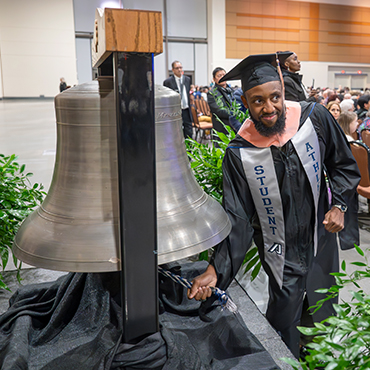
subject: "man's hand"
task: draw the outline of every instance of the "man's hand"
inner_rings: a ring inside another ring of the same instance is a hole
[[[335,233],[341,231],[344,227],[344,213],[343,213],[336,207],[332,207],[332,209],[325,214],[325,218],[323,222],[324,226],[325,224],[325,228],[328,232]]]
[[[213,266],[209,265],[204,273],[196,277],[192,282],[192,288],[188,290],[188,298],[190,299],[194,298],[197,300],[204,300],[211,296],[212,292],[210,287],[215,287],[217,280],[217,275],[215,270]]]

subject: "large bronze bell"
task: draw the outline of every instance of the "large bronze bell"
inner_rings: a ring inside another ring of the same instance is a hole
[[[42,205],[23,222],[15,238],[13,250],[16,257],[31,265],[54,270],[82,272],[120,271],[120,256],[118,238],[118,181],[115,112],[113,82],[111,77],[100,77],[99,80],[73,87],[56,96],[55,101],[57,124],[57,149],[54,173],[49,192]],[[168,88],[156,85],[155,92],[157,198],[158,263],[162,264],[190,256],[214,246],[227,236],[231,228],[227,215],[219,204],[205,193],[197,183],[191,171],[184,143],[179,95]]]

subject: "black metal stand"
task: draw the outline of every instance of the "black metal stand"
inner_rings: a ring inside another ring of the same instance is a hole
[[[123,343],[135,342],[144,336],[152,334],[158,331],[158,299],[156,206],[155,139],[154,100],[153,67],[153,54],[112,52],[113,58],[108,58],[99,69],[100,75],[107,75],[111,70],[114,78],[116,105],[119,189],[120,235],[121,259],[122,264],[121,279],[122,308],[123,316]]]

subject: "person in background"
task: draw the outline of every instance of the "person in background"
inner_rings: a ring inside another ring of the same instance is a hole
[[[200,99],[201,97],[201,93],[198,85],[195,85],[193,93],[194,98],[196,99]]]
[[[181,103],[183,126],[183,133],[185,138],[189,137],[192,138],[192,122],[190,108],[190,77],[183,75],[183,68],[181,62],[175,60],[172,64],[172,70],[175,75],[171,76],[163,82],[163,85],[175,91],[180,94],[181,99]]]
[[[223,126],[218,120],[215,115],[227,126],[229,126],[229,107],[231,106],[234,99],[233,94],[233,90],[228,86],[226,81],[219,83],[219,81],[226,73],[224,69],[220,67],[218,67],[213,70],[212,75],[213,75],[214,87],[208,92],[207,97],[208,102],[212,116],[213,128],[217,131],[227,134],[227,130]],[[218,104],[218,100],[222,104],[222,108]]]
[[[346,136],[347,140],[350,142],[355,140],[352,136],[356,131],[358,123],[357,122],[357,114],[353,112],[346,111],[341,113],[337,121],[341,127]]]
[[[360,97],[359,98],[357,101],[359,108],[356,112],[358,116],[359,123],[363,123],[361,122],[365,119],[368,109],[369,111],[370,105],[370,95],[364,95]]]
[[[344,94],[343,99],[343,100],[347,100],[351,99],[352,95],[351,97],[351,94],[348,92]]]
[[[60,83],[59,88],[60,92],[62,92],[67,89],[67,85],[65,80],[62,76],[60,79]]]
[[[200,88],[201,93],[201,97],[207,102],[207,94],[209,90],[207,86],[204,86]]]
[[[328,88],[327,88],[323,90],[323,94],[324,100],[325,105],[327,105],[329,97],[333,94],[334,94],[334,91]]]
[[[327,104],[328,104],[333,101],[338,102],[336,103],[340,103],[341,101],[339,95],[338,95],[334,93],[335,94],[331,94],[328,98],[327,100]]]
[[[285,99],[292,101],[315,101],[316,90],[312,90],[310,97],[302,83],[302,75],[298,74],[301,68],[301,65],[297,55],[293,52],[291,56],[284,60],[279,57],[284,82],[285,90]],[[280,52],[278,52],[278,56],[283,54]]]
[[[195,85],[190,85],[189,95],[190,101],[190,106],[194,105],[194,101],[195,97],[194,95],[195,91]]]
[[[239,107],[239,110],[243,113],[245,113],[247,109],[246,108],[242,100],[243,92],[241,88],[237,88],[234,92],[234,96],[235,100]],[[229,116],[229,124],[237,134],[242,124],[238,119],[236,115],[233,114]]]
[[[361,132],[366,129],[369,130],[370,130],[370,111],[368,111],[365,118],[364,119],[358,126],[357,131],[359,137],[359,141],[360,139],[362,142],[362,137]]]
[[[321,105],[325,106],[324,100],[325,100],[323,96],[319,95],[317,98],[317,102]]]
[[[341,112],[340,104],[339,103],[335,101],[330,101],[332,102],[328,103],[326,107],[336,120],[338,120],[339,116],[340,116]]]
[[[348,111],[349,112],[353,112],[354,110],[354,104],[352,99],[350,98],[348,99],[343,99],[343,100],[340,104],[341,111],[344,112]]]

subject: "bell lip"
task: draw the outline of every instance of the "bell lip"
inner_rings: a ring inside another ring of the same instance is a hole
[[[177,249],[172,251],[168,251],[158,254],[158,265],[164,264],[192,256],[198,253],[200,253],[211,248],[215,246],[225,239],[229,234],[232,228],[230,220],[228,218],[223,228],[220,229],[218,233],[214,234],[206,240],[199,241],[198,243],[188,246],[183,247],[185,248]]]
[[[40,268],[51,270],[59,271],[72,272],[91,273],[120,271],[121,269],[120,261],[118,260],[113,262],[107,261],[95,261],[97,262],[89,261],[84,262],[82,261],[75,262],[77,261],[59,260],[55,259],[46,257],[40,257],[30,253],[22,249],[17,243],[14,239],[12,251],[16,258],[23,262],[35,267]]]
[[[16,258],[32,266],[51,270],[71,272],[91,273],[120,271],[121,269],[120,260],[112,261],[77,261],[60,260],[47,257],[41,257],[26,251],[19,246],[15,237],[13,244],[13,252]],[[214,247],[228,236],[231,230],[231,224],[228,218],[224,226],[220,229],[218,233],[212,235],[209,239],[201,241],[195,244],[179,249],[158,254],[158,265],[164,264],[192,256]]]

